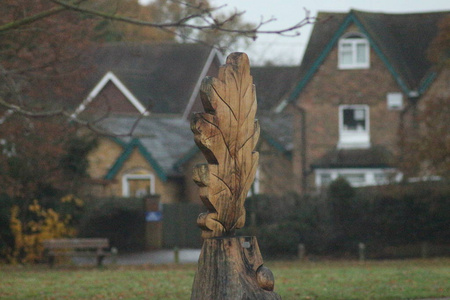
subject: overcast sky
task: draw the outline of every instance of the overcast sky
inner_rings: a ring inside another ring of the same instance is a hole
[[[239,11],[245,11],[244,20],[250,22],[257,23],[262,19],[267,20],[271,18],[276,18],[276,21],[272,22],[264,27],[266,29],[278,29],[290,26],[297,23],[305,17],[304,7],[310,11],[310,16],[316,16],[318,11],[347,12],[351,9],[373,12],[400,13],[422,12],[450,10],[450,0],[209,0],[215,6],[227,5],[224,9],[232,9],[236,8]],[[272,35],[260,35],[256,41],[251,43],[248,48],[232,49],[232,51],[241,51],[245,52],[249,55],[252,65],[258,65],[270,61],[275,64],[280,65],[299,65],[313,25],[308,25],[299,30],[301,34],[299,37],[283,37]]]

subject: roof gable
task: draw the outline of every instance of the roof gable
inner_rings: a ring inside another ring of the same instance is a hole
[[[132,116],[116,115],[112,115],[100,121],[96,125],[103,130],[117,136],[116,140],[128,145],[134,139],[138,141],[140,146],[152,157],[155,162],[152,166],[156,169],[155,165],[158,165],[162,173],[169,177],[173,175],[179,175],[173,167],[179,159],[195,145],[192,133],[190,129],[189,123],[177,117],[158,116],[154,115],[137,119]]]
[[[295,100],[337,43],[339,39],[351,24],[355,24],[362,33],[366,35],[372,48],[382,61],[393,76],[405,94],[412,95],[423,93],[432,81],[435,75],[431,70],[431,65],[426,58],[426,50],[437,31],[437,21],[449,12],[398,15],[377,13],[365,13],[351,10],[349,14],[335,13],[319,13],[318,18],[326,21],[316,23],[314,28],[300,68],[301,79],[290,94],[287,101],[291,102]],[[420,42],[412,38],[415,34],[422,36]],[[421,26],[408,26],[417,21]],[[426,32],[426,36],[419,34],[422,30]]]
[[[161,180],[166,181],[167,177],[164,171],[158,163],[141,143],[138,139],[132,139],[128,144],[124,145],[122,141],[117,141],[120,145],[124,146],[124,150],[120,156],[117,159],[108,172],[105,176],[104,179],[110,180],[114,178],[123,166],[135,149],[137,149],[155,171]]]
[[[148,115],[148,111],[146,109],[142,104],[133,94],[119,79],[112,71],[108,71],[94,87],[88,95],[78,107],[75,111],[75,113],[71,116],[75,117],[84,111],[87,107],[100,93],[106,86],[110,81],[125,97],[136,109],[140,113],[144,115]]]
[[[182,116],[183,119],[187,120],[190,114],[198,95],[200,91],[200,87],[203,80],[207,74],[209,70],[214,59],[216,58],[220,61],[224,61],[224,60],[221,56],[221,55],[216,49],[212,49],[202,69],[195,85],[193,89],[190,97]]]
[[[383,55],[382,59],[384,59],[387,66],[392,69],[390,73],[397,73],[396,77],[397,81],[401,81],[404,92],[413,93],[421,93],[427,88],[430,82],[436,75],[432,68],[432,64],[427,58],[427,51],[432,41],[437,34],[439,21],[444,17],[450,15],[450,12],[415,13],[413,14],[394,14],[372,13],[357,11],[351,12],[360,23],[366,31],[367,35],[375,46],[379,56]]]
[[[87,94],[97,82],[98,78],[108,72],[112,72],[139,102],[153,113],[158,114],[171,114],[182,115],[191,101],[198,93],[195,88],[201,80],[204,69],[208,69],[208,64],[215,63],[214,57],[218,57],[218,52],[210,47],[197,44],[159,43],[110,43],[92,50],[89,63],[95,67],[91,75],[86,81],[84,86]]]

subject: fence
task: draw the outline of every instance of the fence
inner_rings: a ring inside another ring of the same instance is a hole
[[[109,239],[112,246],[117,247],[121,252],[138,251],[146,249],[165,248],[201,248],[200,230],[196,224],[197,217],[202,210],[201,204],[183,203],[159,204],[157,197],[153,197],[149,205],[148,200],[129,198],[113,198],[91,199],[80,224],[80,237],[104,237]]]
[[[173,203],[171,204],[163,204],[163,231],[162,235],[163,243],[163,247],[168,248],[178,247],[181,248],[200,248],[202,243],[200,230],[197,226],[196,221],[198,216],[203,210],[202,206],[198,204],[188,203]]]

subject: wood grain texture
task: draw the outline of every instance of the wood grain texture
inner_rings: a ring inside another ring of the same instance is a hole
[[[260,129],[255,117],[257,106],[256,96],[247,55],[243,53],[233,53],[228,57],[225,65],[220,68],[218,78],[206,77],[203,81],[201,87],[201,99],[206,112],[195,114],[190,125],[195,137],[195,141],[209,164],[197,166],[194,171],[194,180],[200,188],[200,198],[208,209],[208,213],[199,216],[198,223],[202,230],[202,237],[206,238],[233,235],[236,229],[243,227],[245,223],[245,216],[244,201],[254,179],[258,163],[258,153],[254,151],[256,145],[258,141]]]
[[[264,266],[257,242],[255,237],[221,237],[206,239],[204,242],[199,260],[199,266],[195,277],[191,296],[191,300],[239,300],[243,299],[262,300],[281,300],[280,296],[273,292],[274,284],[274,280],[272,272]]]
[[[264,266],[257,242],[255,237],[234,237],[235,230],[244,226],[245,220],[244,202],[255,176],[258,164],[258,153],[254,151],[258,140],[260,131],[258,123],[255,119],[257,103],[247,55],[243,53],[234,53],[227,57],[227,63],[220,68],[218,78],[207,77],[203,80],[201,88],[201,97],[205,112],[194,115],[191,126],[197,144],[206,158],[207,163],[194,167],[193,178],[199,187],[200,197],[209,211],[199,215],[197,222],[201,228],[204,241],[190,299],[196,300],[227,299],[233,300],[246,299],[281,299],[274,291],[274,280],[272,272]]]

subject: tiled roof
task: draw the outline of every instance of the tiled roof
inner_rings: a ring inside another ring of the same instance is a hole
[[[266,66],[264,67],[251,67],[251,74],[256,88],[256,92],[258,103],[258,110],[263,111],[267,111],[273,109],[279,102],[285,98],[299,78],[299,66]]]
[[[450,15],[450,11],[446,12],[403,14],[394,14],[372,13],[353,11],[358,20],[362,23],[369,35],[381,49],[395,69],[406,83],[411,90],[417,90],[421,82],[429,71],[432,65],[427,58],[427,50],[437,33],[439,21],[445,16]]]
[[[381,146],[374,146],[367,149],[333,149],[327,153],[321,158],[312,163],[312,168],[387,168],[392,167],[393,155],[385,148]]]
[[[284,112],[277,114],[267,112],[269,113],[259,113],[257,117],[259,121],[262,134],[261,133],[261,137],[271,144],[280,151],[286,154],[288,154],[292,151],[293,147],[293,117],[292,113],[288,112]]]
[[[153,113],[162,114],[181,114],[184,110],[209,56],[212,50],[208,47],[197,44],[159,43],[111,43],[100,47],[92,52],[90,63],[95,64],[95,69],[86,82],[84,95],[85,97],[108,71],[113,72],[117,77],[133,94],[139,101]]]
[[[433,65],[427,59],[427,50],[437,33],[439,21],[444,17],[449,15],[450,11],[444,12],[401,14],[371,13],[353,10],[347,13],[320,12],[317,17],[320,21],[316,23],[313,30],[300,67],[300,80],[289,97],[289,101],[296,99],[303,88],[312,77],[320,65],[327,56],[347,27],[351,24],[356,24],[361,31],[366,34],[372,46],[394,76],[404,92],[423,90],[423,86],[426,82]]]
[[[271,112],[288,94],[298,79],[299,66],[265,66],[263,67],[251,67],[251,74],[255,85],[258,104],[257,118],[259,121],[261,129],[261,139],[263,139],[282,153],[289,156],[293,147],[292,113],[288,112],[284,112],[278,114]]]
[[[194,137],[191,131],[189,122],[176,117],[163,117],[151,116],[138,119],[134,116],[116,116],[108,117],[96,125],[116,136],[118,140],[124,148],[123,158],[126,159],[134,148],[138,149],[144,157],[148,157],[148,161],[159,174],[161,178],[178,175],[178,167],[190,157],[199,151],[194,142]],[[261,139],[264,139],[282,153],[288,155],[292,149],[292,137],[291,114],[267,114],[259,117],[262,132]],[[113,178],[123,162],[119,158],[106,177]]]
[[[343,13],[319,12],[317,16],[317,21],[314,26],[306,49],[300,65],[300,69],[299,71],[301,80],[303,80],[307,73],[314,65],[320,57],[322,55],[323,55],[327,45],[331,46],[329,44],[335,34],[337,30],[343,22],[347,14]]]
[[[150,105],[151,115],[140,118],[125,114],[112,114],[95,125],[117,136],[116,140],[124,147],[124,151],[109,171],[105,178],[112,179],[135,148],[140,151],[162,179],[178,175],[178,169],[186,160],[199,151],[195,145],[189,122],[180,118],[195,85],[210,53],[211,49],[193,44],[126,44],[120,43],[106,45],[93,52],[92,58],[96,65],[96,69],[86,84],[86,95],[109,70],[132,92],[135,97],[145,105]],[[298,67],[269,67],[258,67],[250,69],[256,86],[258,101],[258,116],[262,131],[262,137],[282,153],[287,154],[292,150],[292,116],[286,113],[274,114],[269,112],[286,94],[298,78]]]
[[[190,129],[189,122],[184,121],[180,118],[158,117],[151,116],[139,119],[129,116],[111,116],[97,125],[102,128],[116,135],[118,139],[127,145],[131,143],[135,146],[139,146],[137,141],[144,147],[146,152],[152,157],[165,176],[170,176],[176,173],[172,166],[179,160],[195,145],[192,133]],[[132,131],[132,137],[128,136],[120,136],[129,134]]]

